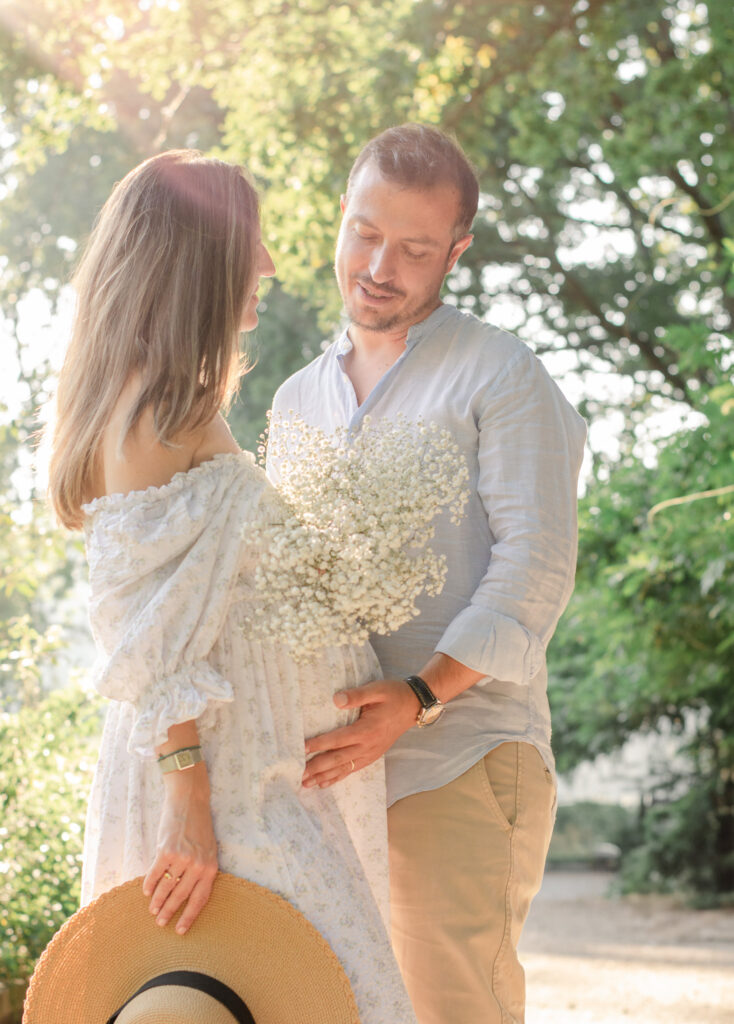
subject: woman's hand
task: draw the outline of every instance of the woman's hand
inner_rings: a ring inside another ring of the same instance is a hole
[[[208,900],[217,871],[217,847],[211,816],[209,782],[204,762],[189,769],[167,773],[164,777],[165,799],[158,835],[156,859],[144,879],[143,890],[145,895],[151,897],[149,909],[154,914],[158,925],[166,925],[181,906],[186,904],[176,927],[177,934],[185,934]]]

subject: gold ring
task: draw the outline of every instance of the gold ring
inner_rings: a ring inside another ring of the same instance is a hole
[[[164,873],[164,877],[169,881],[173,879],[173,876],[169,870],[165,870]]]
[[[355,769],[355,764],[354,760],[351,760],[351,771],[352,773]]]

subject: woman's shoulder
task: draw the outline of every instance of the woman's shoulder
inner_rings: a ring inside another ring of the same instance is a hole
[[[207,423],[181,433],[168,442],[162,442],[157,431],[151,406],[144,409],[132,428],[123,436],[128,416],[139,393],[139,385],[132,379],[124,389],[109,421],[100,445],[100,461],[97,486],[83,507],[86,517],[102,510],[132,511],[140,512],[144,507],[148,515],[154,514],[154,508],[164,512],[168,503],[188,493],[207,504],[205,497],[244,473],[252,480],[253,471],[257,472],[252,454],[241,451],[222,415],[218,413]]]
[[[178,472],[166,483],[118,494],[105,495],[83,505],[85,540],[92,581],[98,586],[105,582],[129,583],[152,571],[177,562],[195,546],[200,558],[208,550],[230,553],[233,560],[238,561],[244,523],[255,515],[270,485],[250,452],[221,452],[184,471]]]
[[[88,520],[101,511],[116,511],[116,518],[123,517],[121,521],[138,518],[142,515],[149,519],[159,514],[164,516],[173,505],[182,504],[203,509],[216,507],[220,493],[237,486],[239,503],[249,504],[260,499],[263,487],[269,485],[264,473],[257,464],[253,454],[245,451],[216,453],[191,468],[178,471],[167,481],[161,484],[151,484],[122,492],[113,492],[91,499],[81,507]]]
[[[100,465],[92,498],[138,492],[167,485],[177,475],[188,471],[219,454],[239,454],[240,450],[223,417],[219,414],[205,424],[181,433],[167,442],[162,442],[157,431],[152,407],[144,408],[131,430],[125,431],[128,417],[139,393],[139,382],[132,377],[121,394],[106,428],[100,446]]]
[[[191,468],[211,459],[216,455],[225,454],[240,454],[241,450],[232,434],[228,424],[222,415],[218,413],[212,420],[197,432],[196,445],[192,453],[191,462]]]

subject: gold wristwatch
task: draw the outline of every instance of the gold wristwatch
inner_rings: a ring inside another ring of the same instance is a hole
[[[158,759],[158,766],[163,774],[175,771],[182,771],[193,767],[203,760],[200,746],[182,748],[167,755],[164,755]]]

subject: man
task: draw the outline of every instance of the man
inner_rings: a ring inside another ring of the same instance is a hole
[[[448,557],[448,577],[441,596],[422,599],[420,616],[390,636],[373,639],[386,678],[334,697],[337,704],[361,709],[356,723],[308,741],[304,786],[330,785],[385,754],[388,785],[392,931],[395,950],[421,1024],[505,1024],[524,1020],[524,975],[515,951],[531,900],[539,887],[554,817],[555,792],[544,652],[572,590],[576,555],[576,489],[586,428],[529,349],[514,337],[441,302],[442,281],[473,240],[469,230],[479,202],[477,178],[459,146],[435,128],[406,124],[373,138],[355,161],[341,205],[343,216],[336,251],[336,275],[349,319],[348,329],[320,357],[289,379],[274,398],[274,416],[295,412],[316,427],[358,429],[366,416],[422,418],[448,427],[468,460],[472,496],[460,526],[440,517],[432,547]]]

